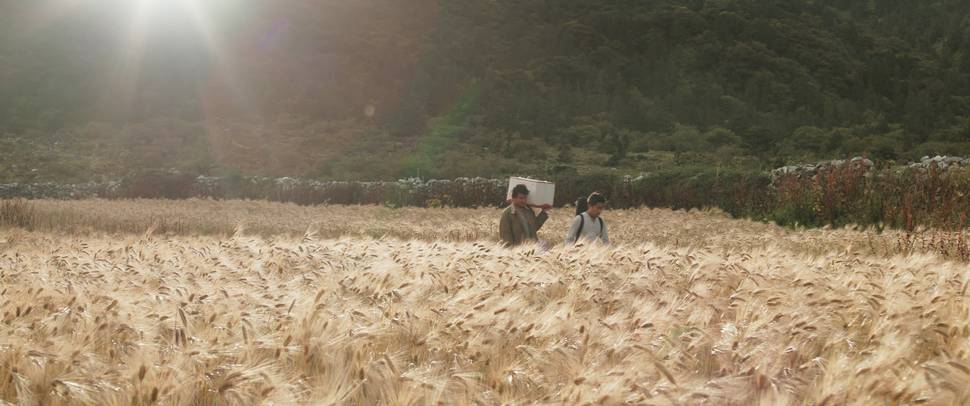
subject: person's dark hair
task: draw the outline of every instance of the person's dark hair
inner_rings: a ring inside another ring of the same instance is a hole
[[[530,192],[527,187],[523,184],[517,184],[512,190],[512,197],[514,198],[520,195],[529,195]]]
[[[588,205],[590,206],[598,204],[603,204],[607,202],[606,198],[602,194],[598,192],[593,192],[595,193],[590,194],[587,200]]]

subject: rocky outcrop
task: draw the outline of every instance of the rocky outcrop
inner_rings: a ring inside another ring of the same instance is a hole
[[[911,169],[926,170],[934,169],[939,170],[944,170],[948,171],[970,167],[970,158],[965,158],[953,156],[940,156],[938,155],[933,157],[923,156],[919,162],[910,163],[907,167]]]
[[[799,178],[809,178],[814,177],[817,173],[843,168],[852,168],[861,170],[867,172],[874,169],[874,164],[871,160],[861,157],[856,157],[846,160],[837,160],[827,161],[811,164],[795,165],[785,166],[771,171],[771,176],[773,180],[793,176]]]

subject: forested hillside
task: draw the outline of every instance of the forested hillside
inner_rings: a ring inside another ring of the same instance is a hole
[[[952,0],[898,1],[614,0],[610,1],[306,0],[285,2],[158,0],[1,0],[0,7],[0,175],[3,181],[72,181],[121,176],[140,170],[169,169],[208,174],[257,174],[345,179],[392,179],[409,176],[433,177],[565,174],[616,170],[633,173],[675,166],[714,166],[747,169],[862,154],[881,160],[907,160],[930,154],[970,154],[970,3]]]

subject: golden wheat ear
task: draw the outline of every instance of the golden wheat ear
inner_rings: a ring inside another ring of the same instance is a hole
[[[232,237],[235,238],[243,237],[245,234],[245,227],[243,223],[239,223],[234,226],[233,230]]]
[[[314,225],[310,225],[307,229],[303,235],[302,242],[307,243],[318,239],[318,233],[317,229]]]
[[[150,240],[153,236],[157,230],[159,226],[159,222],[157,220],[152,222],[143,234],[142,237],[143,240]]]

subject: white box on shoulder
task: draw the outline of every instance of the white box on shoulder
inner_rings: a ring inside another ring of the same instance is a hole
[[[527,202],[529,204],[539,206],[546,204],[552,205],[554,203],[555,187],[554,183],[545,181],[516,177],[510,177],[507,195],[507,198],[511,198],[513,188],[517,185],[522,184],[526,186],[530,191]]]

